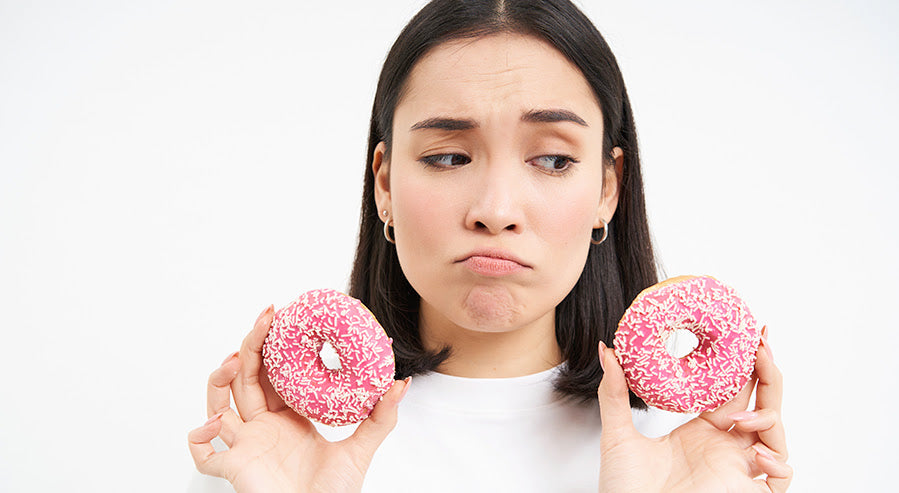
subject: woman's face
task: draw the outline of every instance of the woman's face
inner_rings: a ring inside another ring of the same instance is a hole
[[[527,326],[554,327],[554,307],[567,295],[581,274],[590,245],[592,229],[611,219],[616,207],[621,150],[613,150],[617,166],[603,166],[601,109],[581,72],[559,52],[542,40],[522,35],[504,34],[447,42],[435,48],[415,65],[394,114],[392,152],[385,161],[383,142],[375,150],[376,202],[393,222],[397,252],[404,273],[421,298],[422,327],[442,325],[482,332],[508,332]]]

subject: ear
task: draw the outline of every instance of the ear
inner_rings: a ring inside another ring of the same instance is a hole
[[[612,151],[613,166],[604,166],[602,197],[594,224],[594,228],[598,228],[602,227],[602,219],[607,223],[611,221],[617,207],[621,182],[623,176],[624,156],[623,150],[619,147],[614,147]]]
[[[381,140],[377,145],[373,153],[372,166],[372,170],[374,178],[374,192],[378,215],[382,221],[386,221],[391,215],[391,203],[389,173],[389,160],[385,159],[386,147],[385,143]],[[389,211],[386,218],[381,211]]]

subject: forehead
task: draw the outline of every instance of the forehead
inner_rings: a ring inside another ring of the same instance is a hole
[[[536,37],[518,34],[504,33],[468,39],[459,39],[448,41],[434,48],[416,63],[406,83],[403,95],[397,106],[396,117],[439,113],[454,114],[465,113],[472,117],[484,116],[488,113],[495,115],[504,111],[516,114],[536,108],[565,108],[575,111],[591,125],[601,125],[601,111],[592,90],[580,70],[560,52],[547,42]]]

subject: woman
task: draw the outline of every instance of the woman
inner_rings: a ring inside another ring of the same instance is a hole
[[[646,406],[629,392],[610,344],[617,319],[639,291],[657,281],[644,207],[636,136],[628,99],[615,58],[593,25],[569,1],[434,0],[410,21],[395,43],[383,67],[373,108],[359,240],[350,291],[373,311],[394,340],[398,380],[373,411],[344,441],[329,442],[274,394],[261,365],[261,347],[272,318],[272,306],[262,313],[240,350],[210,375],[207,424],[189,433],[190,449],[200,472],[227,478],[238,491],[401,491],[515,490],[536,491],[785,491],[791,479],[780,417],[781,383],[765,341],[759,351],[755,378],[734,401],[683,424],[658,439],[645,438],[664,426],[656,412],[639,412]],[[230,448],[216,453],[209,442],[218,435]],[[745,411],[756,385],[756,410]],[[232,392],[239,415],[229,407]]]

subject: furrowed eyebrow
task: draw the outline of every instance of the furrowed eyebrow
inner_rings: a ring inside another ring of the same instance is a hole
[[[588,124],[580,117],[571,111],[562,109],[546,109],[544,110],[532,110],[525,113],[521,116],[521,121],[525,122],[546,123],[571,122],[588,128]],[[474,129],[480,126],[473,120],[442,117],[433,117],[418,122],[411,126],[410,130],[435,129],[449,131],[461,131]]]
[[[522,115],[521,120],[525,122],[549,123],[564,122],[571,122],[588,128],[587,123],[577,115],[569,110],[559,109],[547,109],[545,110],[532,110]]]
[[[409,130],[434,129],[453,131],[469,130],[478,127],[477,123],[471,120],[448,118],[434,117],[419,122],[413,125]]]

